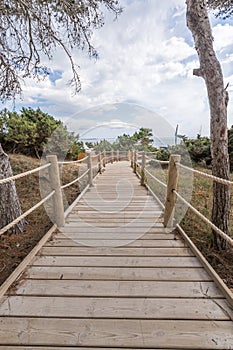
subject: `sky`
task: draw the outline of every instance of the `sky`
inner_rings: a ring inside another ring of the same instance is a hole
[[[98,60],[90,59],[85,52],[77,51],[73,52],[73,58],[78,65],[82,88],[79,94],[73,95],[72,88],[66,85],[72,75],[68,60],[62,51],[58,50],[49,64],[52,71],[51,75],[43,81],[26,80],[23,86],[23,100],[17,99],[16,104],[16,109],[23,107],[41,108],[45,112],[64,121],[72,131],[78,132],[83,138],[104,137],[110,139],[124,132],[132,133],[139,127],[150,127],[158,137],[169,137],[173,135],[177,124],[179,125],[179,134],[194,137],[199,133],[203,135],[209,135],[209,108],[205,84],[203,79],[193,76],[192,71],[199,66],[198,60],[191,34],[186,25],[185,10],[186,12],[185,0],[120,0],[124,12],[114,21],[114,15],[106,11],[105,24],[102,28],[94,31],[92,41],[99,54]],[[228,90],[230,97],[228,113],[228,126],[233,125],[233,20],[224,21],[217,19],[211,14],[211,20],[213,32],[215,49],[222,66],[225,84],[230,83]]]

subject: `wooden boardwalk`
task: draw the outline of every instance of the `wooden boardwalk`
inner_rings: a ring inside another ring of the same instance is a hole
[[[33,350],[76,349],[85,350],[118,349],[233,349],[233,332],[232,311],[221,291],[190,249],[179,236],[166,232],[162,224],[162,212],[160,206],[141,184],[126,161],[107,165],[106,171],[95,179],[95,185],[85,193],[69,215],[64,228],[43,245],[23,274],[3,298],[0,307],[0,349],[9,350],[35,349]]]

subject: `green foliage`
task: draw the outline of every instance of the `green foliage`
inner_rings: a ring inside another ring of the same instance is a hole
[[[96,152],[103,152],[104,150],[107,151],[111,151],[113,147],[111,143],[110,142],[106,140],[102,140],[102,141],[96,143],[93,148]]]
[[[72,133],[69,133],[61,121],[56,120],[55,118],[46,113],[42,112],[39,108],[35,110],[23,108],[20,113],[12,112],[5,109],[0,112],[0,142],[7,153],[20,153],[29,156],[41,157],[45,149],[47,153],[55,153],[62,157],[75,158],[77,157],[78,153],[83,151],[83,144],[78,141],[78,137]],[[50,143],[49,141],[52,135],[52,140]]]
[[[156,155],[156,158],[159,160],[164,161],[168,161],[170,156],[170,151],[167,149],[159,149]]]
[[[85,145],[90,149],[92,149],[94,146],[95,145],[91,142],[85,142]]]
[[[187,139],[184,141],[185,145],[186,146],[190,156],[191,160],[195,162],[196,163],[202,162],[204,161],[208,166],[211,162],[211,152],[210,148],[211,142],[209,138],[207,137],[202,137],[198,134],[196,139]]]
[[[133,137],[132,135],[132,140],[133,140],[135,144],[135,148],[142,151],[143,150],[152,152],[156,151],[156,148],[152,146],[153,142],[153,136],[152,129],[146,128],[141,127],[139,131],[134,133]]]
[[[111,143],[105,140],[98,142],[93,146],[94,150],[98,151],[102,151],[105,149],[106,151],[110,151],[111,149],[118,150],[123,150],[121,151],[136,149],[140,151],[144,150],[147,151],[153,152],[157,150],[156,148],[152,146],[153,140],[153,136],[152,129],[142,128],[140,128],[140,130],[136,132],[131,136],[127,134],[125,134],[118,136],[115,142]]]
[[[120,136],[119,135],[116,141],[113,145],[114,145],[114,149],[125,150],[129,150],[134,148],[134,146],[135,140],[134,142],[133,137],[127,134],[124,134]]]

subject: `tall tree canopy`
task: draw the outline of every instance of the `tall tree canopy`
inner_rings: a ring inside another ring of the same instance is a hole
[[[121,12],[121,8],[119,7],[118,0],[68,0],[0,0],[0,100],[5,100],[14,97],[22,92],[21,83],[21,79],[28,77],[35,77],[39,79],[49,74],[49,68],[43,63],[45,56],[52,60],[53,53],[58,47],[62,48],[70,60],[73,76],[70,82],[76,92],[80,91],[80,80],[76,65],[70,51],[75,47],[87,50],[90,56],[96,57],[97,53],[90,41],[92,32],[92,29],[101,27],[104,23],[103,6],[117,15]]]
[[[208,3],[209,7],[213,9],[218,10],[218,11],[217,15],[223,17],[223,18],[227,18],[233,15],[233,1],[231,0],[208,0]]]

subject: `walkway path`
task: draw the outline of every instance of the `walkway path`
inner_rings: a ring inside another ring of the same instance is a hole
[[[223,295],[196,257],[179,236],[166,232],[162,224],[162,213],[159,205],[140,184],[126,161],[107,165],[107,170],[96,178],[94,187],[88,190],[69,215],[64,228],[43,246],[23,275],[10,290],[0,306],[0,349],[8,350],[31,349],[35,350],[74,349],[86,350],[119,349],[233,349],[233,333],[232,312]]]

